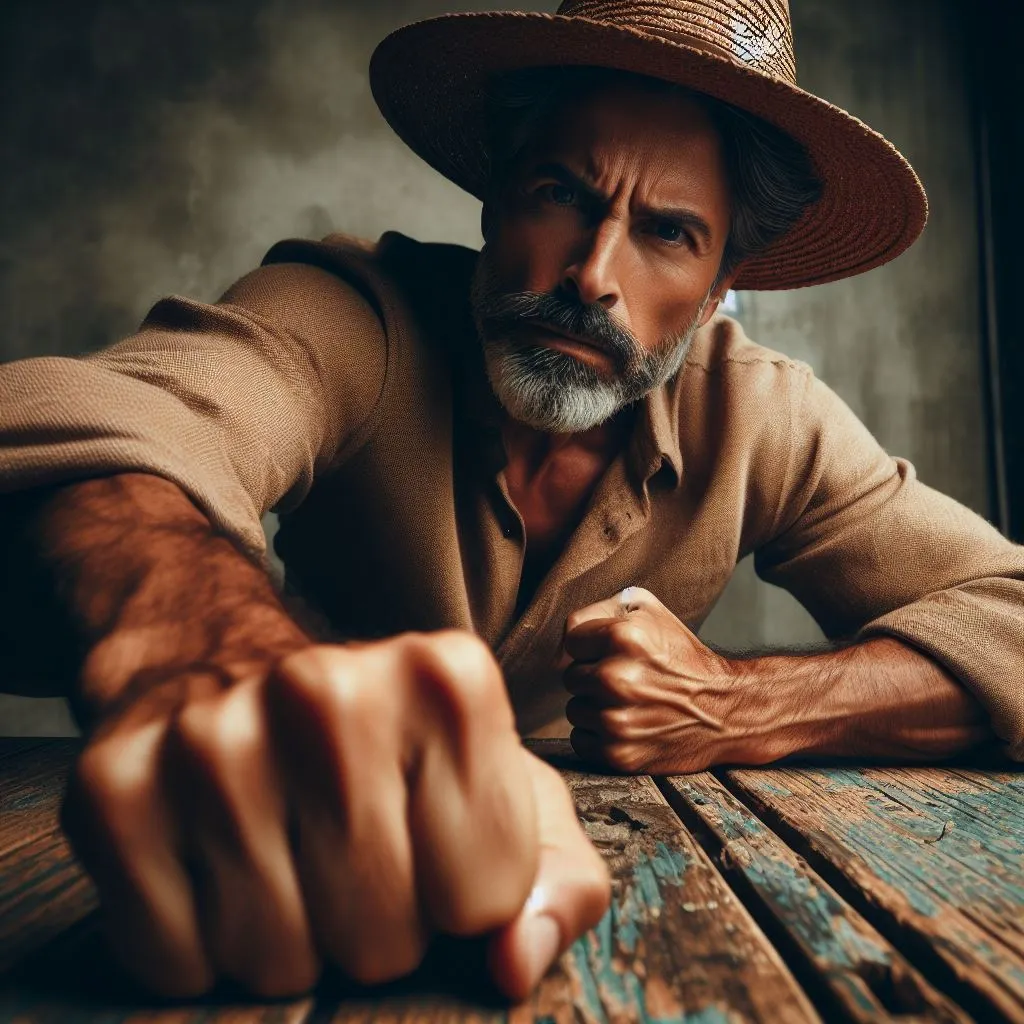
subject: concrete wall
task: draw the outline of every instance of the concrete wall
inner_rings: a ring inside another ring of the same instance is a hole
[[[439,0],[342,4],[334,0],[180,0],[175,4],[129,0],[21,1],[0,10],[6,97],[0,120],[9,155],[0,168],[0,308],[4,309],[0,359],[88,350],[131,330],[158,296],[175,291],[211,300],[280,237],[341,229],[372,237],[393,226],[419,238],[478,244],[478,205],[407,152],[382,121],[369,95],[364,68],[375,42],[398,24],[444,11],[488,8]],[[802,83],[860,115],[896,142],[918,168],[931,194],[934,216],[922,242],[894,265],[851,281],[802,292],[738,296],[739,314],[753,338],[809,361],[846,399],[892,451],[914,459],[923,478],[985,513],[984,440],[979,385],[978,295],[970,140],[963,67],[951,0],[791,0]],[[744,564],[704,633],[726,647],[805,642],[818,636],[812,622],[787,595],[761,585]],[[0,734],[63,732],[70,724],[59,703],[0,698]]]

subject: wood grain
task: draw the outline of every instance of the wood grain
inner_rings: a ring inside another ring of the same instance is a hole
[[[710,773],[662,780],[661,785],[670,802],[687,820],[700,819],[718,855],[717,860],[737,882],[739,890],[771,917],[777,927],[773,934],[800,958],[813,987],[823,993],[828,1006],[828,1019],[867,1023],[912,1018],[916,1021],[961,1022],[971,1019],[957,1006],[940,993],[883,937]]]
[[[526,1024],[629,1024],[633,1022],[708,1024],[754,1021],[817,1021],[819,1016],[775,950],[729,888],[712,862],[687,832],[651,779],[583,775],[565,743],[547,742],[530,746],[560,767],[572,793],[587,834],[606,857],[613,874],[613,905],[595,930],[574,943],[528,1002],[512,1008],[488,1007],[436,994],[436,980],[424,979],[415,995],[406,990],[376,993],[372,1000],[354,993],[339,1001],[331,1024],[456,1022]]]
[[[0,773],[0,969],[25,956],[76,923],[96,907],[96,898],[92,887],[74,861],[55,820],[67,773],[79,743],[72,741],[2,743],[0,751]]]
[[[729,786],[802,852],[882,931],[931,972],[933,979],[955,994],[958,1002],[985,1020],[1024,1020],[1024,773],[940,768],[819,769],[734,770],[727,775]]]
[[[558,1022],[692,1021],[697,1022],[815,1020],[819,1018],[788,969],[698,843],[689,834],[650,779],[587,775],[562,767],[588,835],[605,856],[613,875],[613,905],[600,926],[575,944],[561,962],[561,970],[542,985],[531,1006],[512,1020],[548,1019]]]
[[[56,814],[71,764],[81,744],[76,740],[57,740],[21,746],[12,751],[6,739],[0,746],[0,858],[9,854],[19,845],[27,843],[43,832],[52,832],[56,822]]]
[[[744,1021],[817,1021],[817,1014],[782,960],[649,779],[593,776],[563,768],[588,834],[607,857],[615,877],[613,906],[598,928],[571,947],[529,1002],[517,1007],[504,1006],[485,985],[481,943],[442,943],[419,973],[392,986],[360,991],[329,980],[312,999],[268,1006],[237,1001],[222,993],[195,1006],[161,1008],[130,988],[113,967],[92,917],[79,921],[90,907],[91,891],[54,826],[61,786],[75,743],[51,750],[51,771],[27,749],[22,770],[10,764],[4,798],[26,829],[12,828],[0,894],[10,952],[18,953],[18,965],[0,982],[0,1017],[29,1024],[75,1020],[187,1022],[196,1021],[367,1021],[551,1022],[564,1023],[648,1021],[714,1024]]]

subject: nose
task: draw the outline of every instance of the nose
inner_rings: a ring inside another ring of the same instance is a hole
[[[561,287],[581,304],[600,304],[609,310],[620,300],[620,288],[616,271],[616,260],[622,240],[620,227],[614,218],[607,217],[597,223],[582,243],[574,262],[564,270]]]

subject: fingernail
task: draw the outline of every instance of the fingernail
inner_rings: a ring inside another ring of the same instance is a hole
[[[523,940],[526,970],[531,991],[540,982],[557,956],[561,947],[561,933],[558,923],[548,914],[539,914],[525,921]]]

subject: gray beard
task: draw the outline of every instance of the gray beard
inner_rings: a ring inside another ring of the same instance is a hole
[[[472,304],[490,384],[500,404],[513,419],[540,431],[559,434],[582,433],[604,423],[620,411],[668,382],[681,368],[709,299],[705,298],[691,323],[682,331],[665,338],[655,351],[647,352],[621,327],[621,348],[630,350],[621,373],[607,377],[572,356],[538,345],[524,345],[487,329],[480,311],[500,296],[494,287],[486,247],[482,252],[472,281]],[[532,300],[525,295],[520,299],[513,295],[502,306],[514,312],[518,300],[525,310]]]

